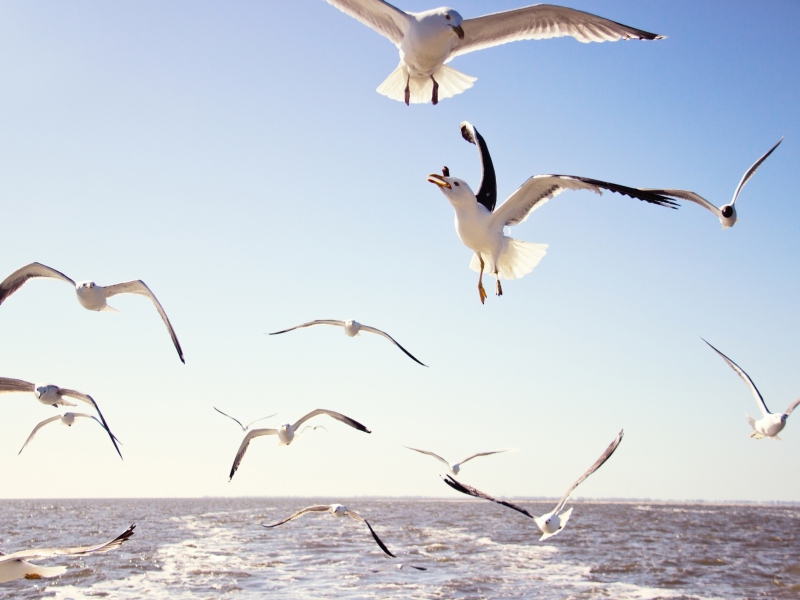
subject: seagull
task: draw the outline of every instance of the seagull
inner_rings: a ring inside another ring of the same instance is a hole
[[[60,420],[62,424],[71,427],[74,423],[76,418],[80,417],[93,419],[101,425],[108,434],[121,459],[122,457],[118,445],[119,441],[102,422],[92,415],[78,412],[67,411],[44,420],[37,424],[27,439],[18,453],[18,456],[33,438],[39,429],[50,423]]]
[[[417,452],[431,456],[435,458],[446,465],[451,473],[454,475],[458,475],[462,465],[468,461],[478,457],[486,456],[507,451],[506,449],[502,450],[477,453],[466,458],[459,462],[454,463],[450,463],[440,456],[430,451],[423,450],[409,447],[405,447]]]
[[[358,522],[366,524],[373,538],[384,553],[392,558],[396,558],[379,538],[367,520],[362,517],[357,513],[340,504],[333,504],[329,505],[317,505],[304,508],[295,513],[289,517],[273,524],[263,524],[262,526],[268,528],[276,527],[306,514],[311,513],[329,513],[336,517],[349,517]]]
[[[754,396],[762,414],[762,419],[756,420],[745,413],[746,418],[753,430],[750,436],[758,439],[765,437],[780,441],[781,439],[777,434],[783,430],[786,424],[787,419],[792,412],[800,403],[800,397],[796,400],[788,407],[784,413],[771,413],[767,407],[763,398],[751,379],[739,366],[708,342],[703,340],[710,347],[735,371],[748,387]]]
[[[406,103],[428,103],[437,104],[440,98],[449,98],[470,88],[476,79],[445,65],[458,55],[514,41],[570,36],[583,43],[634,39],[655,40],[665,37],[625,25],[588,13],[564,7],[548,5],[535,5],[464,20],[460,14],[451,8],[443,7],[417,13],[405,12],[381,0],[327,0],[330,4],[387,38],[399,49],[400,64],[377,89],[378,93]]]
[[[428,367],[422,363],[411,354],[387,333],[376,328],[362,324],[354,320],[335,320],[323,319],[311,321],[285,330],[270,333],[269,335],[276,335],[285,333],[296,329],[308,327],[315,325],[335,325],[343,328],[345,334],[349,337],[353,337],[359,335],[360,331],[368,332],[380,335],[389,340],[409,357],[420,365]]]
[[[127,530],[111,541],[98,545],[81,547],[34,549],[8,554],[0,554],[0,583],[4,583],[21,578],[36,580],[44,577],[49,578],[59,576],[67,570],[66,566],[48,567],[43,567],[30,563],[31,560],[41,560],[55,556],[69,555],[74,556],[82,556],[95,553],[102,553],[118,548],[133,535],[136,524],[134,523]]]
[[[17,379],[0,377],[0,393],[13,392],[33,392],[37,400],[43,404],[55,407],[67,406],[73,407],[78,405],[64,399],[64,396],[73,398],[91,405],[96,410],[102,425],[110,434],[116,450],[121,455],[116,439],[111,433],[107,423],[95,400],[88,394],[50,384],[36,384]]]
[[[690,191],[674,189],[662,189],[652,188],[646,190],[654,193],[681,199],[695,203],[705,208],[715,215],[720,221],[723,230],[732,227],[737,221],[737,213],[735,207],[735,203],[740,192],[744,186],[755,173],[761,165],[780,144],[784,140],[783,136],[770,150],[763,155],[745,172],[734,193],[731,202],[718,208],[707,200],[694,192]]]
[[[241,427],[243,432],[247,432],[249,430],[250,426],[259,421],[276,416],[277,413],[251,421],[251,422],[246,425],[242,424],[239,420],[227,414],[215,407],[213,407],[217,412],[231,419],[237,423]]]
[[[107,312],[119,312],[107,304],[107,299],[118,294],[130,293],[146,296],[152,301],[168,330],[173,343],[181,361],[185,364],[183,353],[176,335],[170,322],[162,306],[155,296],[143,281],[139,280],[126,282],[108,286],[101,286],[91,281],[76,282],[59,271],[38,263],[34,262],[19,269],[7,277],[0,285],[0,305],[30,279],[38,277],[48,277],[62,280],[72,285],[75,289],[78,300],[82,306],[88,310]]]
[[[485,140],[469,122],[461,122],[461,136],[467,141],[476,145],[480,153],[482,176],[479,190],[475,194],[464,180],[450,177],[449,169],[445,167],[442,174],[430,174],[426,180],[438,186],[455,210],[455,227],[460,240],[475,253],[469,267],[479,273],[478,287],[481,303],[487,296],[481,280],[485,269],[494,274],[496,282],[496,295],[502,295],[501,279],[519,278],[532,271],[546,253],[547,244],[533,244],[504,236],[504,228],[524,222],[534,210],[565,190],[588,190],[601,195],[603,189],[662,206],[676,208],[675,202],[657,193],[583,177],[566,175],[536,175],[530,178],[500,206],[496,210],[497,188],[493,164]]]
[[[538,539],[542,541],[560,532],[566,524],[572,513],[573,508],[564,511],[564,507],[574,489],[608,460],[621,442],[623,434],[621,430],[615,439],[592,466],[572,484],[553,510],[546,514],[539,517],[533,515],[523,508],[506,501],[502,501],[472,487],[459,482],[448,475],[444,482],[455,490],[468,495],[489,500],[513,509],[534,520],[543,535]]]
[[[297,429],[306,421],[318,415],[325,414],[350,426],[360,431],[371,433],[364,425],[340,413],[324,409],[317,409],[308,413],[293,424],[288,423],[281,425],[279,429],[272,429],[266,428],[250,430],[245,436],[238,450],[229,475],[229,481],[231,480],[239,466],[251,440],[256,437],[268,435],[277,435],[279,439],[279,446],[290,445],[295,438]]]

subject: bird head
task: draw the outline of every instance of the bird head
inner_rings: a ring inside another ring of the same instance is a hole
[[[785,423],[787,420],[789,415],[787,414],[782,414],[780,418],[781,422],[785,424]]]
[[[733,204],[728,204],[720,207],[720,220],[722,224],[722,228],[725,229],[732,227],[737,221],[737,215],[735,207]]]
[[[77,284],[78,289],[92,289],[96,287],[96,283],[92,281],[84,281]]]
[[[450,8],[442,8],[442,16],[445,23],[448,26],[455,32],[459,39],[464,39],[464,31],[462,27],[463,19],[461,15],[456,11]]]
[[[449,171],[445,169],[448,175],[430,174],[427,179],[428,182],[436,184],[452,204],[457,204],[476,203],[476,196],[467,183],[463,180],[449,176]]]

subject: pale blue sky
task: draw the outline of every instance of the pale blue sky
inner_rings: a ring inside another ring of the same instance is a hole
[[[627,435],[615,457],[578,490],[579,496],[727,500],[799,500],[800,416],[791,417],[781,443],[751,440],[743,412],[758,414],[754,400],[736,375],[699,338],[705,337],[749,372],[773,410],[783,410],[800,392],[797,299],[800,295],[800,216],[793,177],[800,161],[799,3],[576,1],[568,5],[667,36],[666,41],[581,44],[571,39],[520,42],[459,57],[450,66],[479,78],[472,90],[434,106],[405,106],[374,92],[397,64],[397,51],[388,41],[321,0],[289,2],[5,2],[0,5],[0,197],[6,215],[0,278],[33,260],[102,285],[142,278],[164,304],[184,348],[187,364],[181,365],[153,307],[142,297],[114,298],[119,315],[85,312],[67,286],[54,280],[32,281],[0,307],[2,376],[57,383],[93,394],[123,445],[122,463],[100,429],[89,423],[43,429],[21,456],[15,456],[34,424],[56,412],[29,397],[5,395],[0,406],[0,455],[7,484],[3,497],[257,495],[454,495],[438,480],[438,464],[401,446],[425,447],[454,460],[478,451],[512,447],[521,451],[470,462],[462,479],[495,494],[558,497],[624,427]],[[479,304],[468,250],[455,237],[452,208],[425,176],[447,164],[454,175],[478,185],[478,154],[458,133],[461,120],[472,121],[492,149],[502,200],[532,174],[565,172],[636,186],[690,188],[718,204],[728,201],[744,170],[782,136],[787,138],[750,182],[737,203],[740,221],[731,231],[695,204],[672,211],[611,194],[564,193],[510,232],[514,237],[551,246],[533,273],[503,286],[507,295]],[[278,411],[277,425],[320,406],[346,413],[374,430],[370,437],[334,422],[285,449],[269,438],[256,439],[232,483],[226,477],[242,434],[211,405],[246,420]],[[263,334],[317,318],[353,319],[385,329],[430,368],[423,369],[374,335],[350,340],[334,329],[314,328],[272,338]],[[522,5],[523,1],[461,1],[453,6],[466,18]],[[406,0],[399,8],[425,11],[434,3]]]

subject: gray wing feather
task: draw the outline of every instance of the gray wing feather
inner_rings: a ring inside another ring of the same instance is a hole
[[[787,416],[791,414],[794,409],[799,405],[800,405],[800,398],[798,398],[788,407],[784,414],[788,415]]]
[[[361,325],[360,330],[374,333],[382,336],[389,340],[393,343],[409,357],[420,365],[428,367],[426,365],[417,359],[401,345],[393,338],[388,334],[376,328],[369,326]]]
[[[239,420],[225,413],[217,408],[212,406],[212,408],[219,413],[231,419],[237,423],[241,427],[243,431],[246,431],[247,429]]]
[[[316,505],[301,509],[292,515],[280,521],[273,524],[262,524],[263,527],[268,528],[276,527],[311,512],[328,512],[332,506],[329,505]]]
[[[601,467],[610,457],[618,447],[625,433],[621,430],[615,439],[591,467],[582,475],[572,485],[563,496],[554,510],[554,512],[558,512],[564,505],[575,488],[593,473]]]
[[[167,328],[173,343],[181,361],[185,364],[184,355],[177,337],[173,328],[162,306],[156,297],[144,282],[140,280],[137,280],[103,287],[107,298],[120,294],[131,293],[146,296],[152,301]]]
[[[75,282],[64,274],[56,270],[36,262],[34,262],[19,269],[7,277],[0,285],[0,305],[12,294],[16,291],[30,279],[37,277],[47,277],[59,279],[69,283],[75,288]]]
[[[136,525],[134,522],[130,527],[114,539],[99,545],[79,547],[63,548],[32,549],[4,555],[0,559],[0,561],[17,560],[36,560],[54,556],[65,555],[84,555],[107,552],[119,547],[133,535]]]
[[[411,18],[408,14],[381,0],[327,0],[328,3],[389,39],[397,46],[401,44],[408,29],[408,23]]]
[[[446,484],[455,490],[467,495],[491,501],[502,505],[517,511],[534,520],[534,516],[525,509],[514,504],[513,503],[501,500],[487,494],[471,486],[459,482],[449,475],[448,474],[444,480]]]
[[[278,431],[279,430],[262,428],[263,429],[257,429],[247,432],[241,443],[229,474],[229,481],[231,480],[239,466],[248,447],[251,440],[255,437],[267,435],[277,435]]]
[[[81,392],[64,388],[59,388],[57,392],[61,395],[77,399],[93,406],[100,418],[100,423],[109,435],[116,450],[121,459],[123,457],[117,443],[118,441],[111,431],[106,421],[95,400],[90,396]]]
[[[21,380],[10,378],[0,378],[0,393],[7,392],[35,392],[35,384]]]
[[[459,464],[463,464],[475,458],[479,457],[486,456],[498,453],[506,452],[505,448],[504,450],[484,452],[474,454],[462,460]]]
[[[464,38],[455,42],[449,58],[470,52],[514,41],[570,36],[583,43],[637,39],[650,40],[663,39],[663,36],[635,28],[589,13],[569,8],[542,4],[487,15],[463,21]]]
[[[61,415],[56,415],[44,420],[37,424],[34,428],[18,453],[18,456],[33,438],[40,428],[54,421],[60,420]]]
[[[317,415],[324,414],[342,422],[360,431],[370,433],[372,432],[359,422],[340,413],[325,409],[316,409],[302,417],[293,425],[293,429],[296,431],[302,423]]]
[[[300,325],[283,330],[275,332],[270,333],[269,335],[276,335],[284,333],[298,329],[320,324],[333,325],[344,327],[345,324],[344,321],[338,320],[330,320],[325,319],[321,320],[316,320],[304,323]]]
[[[763,155],[746,171],[736,189],[732,199],[731,204],[734,204],[741,190],[761,165],[780,144],[784,140],[783,136],[770,150]]]
[[[378,545],[385,554],[393,558],[397,558],[388,548],[377,535],[372,527],[367,520],[362,517],[357,513],[353,511],[347,510],[346,513],[349,517],[357,521],[365,524],[368,528],[373,538]]]
[[[430,451],[423,450],[410,447],[405,447],[415,451],[433,457],[446,465],[450,468],[450,464],[442,457]]]
[[[759,406],[763,417],[765,417],[771,414],[762,396],[751,379],[738,365],[725,355],[704,339],[700,338],[710,347],[734,370],[745,383],[751,391]]]

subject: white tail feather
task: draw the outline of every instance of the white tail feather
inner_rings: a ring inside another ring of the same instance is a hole
[[[13,560],[9,561],[4,561],[0,567],[0,584],[17,579],[26,578],[30,579],[49,578],[58,576],[66,572],[67,566],[47,567],[43,567],[21,560]]]
[[[503,237],[504,246],[499,258],[497,266],[499,277],[503,279],[514,279],[519,278],[531,272],[546,254],[547,244],[538,244],[522,241],[508,237]],[[480,259],[475,253],[469,267],[476,272],[480,272]],[[485,258],[484,272],[489,275],[493,274],[493,267]]]
[[[745,413],[746,418],[749,424],[754,431],[755,429],[755,419],[751,417],[747,414]]]
[[[428,103],[432,101],[433,87],[433,80],[429,77],[410,77],[407,68],[401,62],[396,69],[383,81],[376,91],[381,94],[398,101],[404,102],[406,85],[408,85],[410,94],[409,103]],[[445,65],[442,65],[433,76],[439,85],[438,95],[439,99],[449,98],[470,88],[477,79]]]

